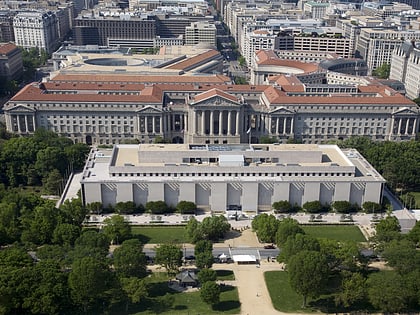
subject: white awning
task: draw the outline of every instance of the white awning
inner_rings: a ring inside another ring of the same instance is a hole
[[[252,262],[256,263],[257,261],[256,256],[252,255],[233,255],[232,258],[234,262]]]

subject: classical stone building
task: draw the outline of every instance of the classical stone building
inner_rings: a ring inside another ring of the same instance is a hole
[[[91,144],[115,144],[134,139],[142,143],[150,143],[162,138],[173,143],[218,144],[258,143],[263,135],[270,137],[281,143],[294,138],[306,143],[319,143],[334,139],[343,139],[353,136],[366,136],[376,140],[408,140],[415,139],[419,124],[419,106],[389,87],[379,84],[363,85],[337,85],[301,83],[295,76],[281,75],[270,77],[267,85],[233,85],[227,77],[219,75],[182,75],[178,76],[97,74],[61,74],[48,82],[28,84],[4,106],[7,130],[22,135],[34,132],[38,128],[43,127],[68,137],[77,142],[85,142]],[[188,62],[181,60],[186,68]]]
[[[111,150],[92,151],[87,161],[82,178],[82,198],[84,203],[100,202],[105,206],[114,205],[118,202],[132,201],[138,204],[162,200],[172,206],[183,200],[194,202],[201,209],[214,212],[223,212],[239,205],[243,211],[255,212],[262,211],[269,211],[273,202],[283,200],[301,206],[306,202],[318,200],[324,204],[345,200],[360,205],[367,201],[381,203],[385,179],[355,150],[342,151],[336,145],[265,145],[243,144],[233,145],[141,144],[139,145],[117,145]]]

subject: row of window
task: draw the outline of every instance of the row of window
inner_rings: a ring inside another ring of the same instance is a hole
[[[203,176],[218,177],[259,177],[263,176],[268,177],[277,177],[284,176],[282,177],[292,176],[299,177],[297,176],[306,177],[322,176],[331,177],[343,176],[347,177],[349,176],[353,177],[353,173],[196,173],[191,173],[112,173],[111,175],[114,177],[135,177],[133,176],[142,177],[194,177],[198,176],[199,177]]]

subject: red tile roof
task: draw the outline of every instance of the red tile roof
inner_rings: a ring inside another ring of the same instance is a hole
[[[182,75],[124,75],[102,74],[98,75],[90,74],[59,74],[53,78],[52,81],[69,82],[85,82],[120,83],[124,83],[128,84],[133,83],[176,83],[180,84],[189,83],[203,83],[222,84],[231,82],[230,78],[221,74],[213,75],[190,76]]]
[[[218,55],[220,53],[216,50],[209,50],[209,51],[181,61],[173,65],[166,67],[168,69],[187,70],[194,65],[201,65],[203,62],[212,60],[212,59]]]
[[[0,55],[6,55],[8,54],[17,48],[17,46],[15,44],[11,43],[7,43],[5,44],[0,44]]]

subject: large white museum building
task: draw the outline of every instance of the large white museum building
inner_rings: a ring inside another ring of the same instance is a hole
[[[100,202],[106,207],[120,202],[131,201],[143,205],[149,201],[163,201],[172,206],[183,200],[194,202],[198,208],[206,211],[221,212],[231,209],[233,205],[241,205],[243,211],[255,212],[271,210],[272,202],[286,200],[301,207],[305,202],[318,200],[325,204],[346,200],[360,205],[367,201],[381,203],[385,179],[354,149],[342,150],[337,145],[293,144],[151,144],[128,145],[118,144],[112,149],[92,149],[83,172],[82,185],[82,197],[85,204]]]

